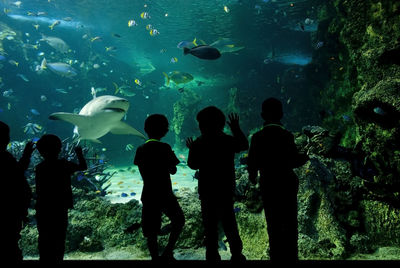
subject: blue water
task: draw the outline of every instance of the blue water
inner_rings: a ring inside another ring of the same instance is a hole
[[[83,106],[92,99],[91,88],[98,89],[97,96],[115,94],[115,85],[129,87],[135,96],[116,95],[128,99],[131,104],[124,121],[142,132],[145,118],[151,113],[164,113],[172,124],[174,116],[174,103],[184,99],[185,91],[195,92],[200,100],[194,109],[198,110],[208,105],[216,105],[228,114],[231,88],[238,88],[234,105],[240,113],[242,127],[245,133],[262,124],[259,114],[262,99],[273,96],[282,100],[286,113],[284,123],[290,130],[299,130],[304,125],[318,122],[318,103],[314,103],[307,89],[306,67],[311,63],[315,45],[311,35],[317,31],[318,22],[316,1],[300,1],[292,7],[288,4],[297,1],[238,1],[219,0],[199,1],[173,0],[154,1],[59,0],[55,1],[29,0],[17,7],[14,1],[2,1],[0,7],[3,12],[0,17],[1,28],[0,75],[0,119],[11,125],[11,140],[33,139],[33,135],[24,132],[24,128],[29,122],[41,126],[44,133],[55,133],[63,139],[72,137],[74,125],[66,122],[49,120],[48,116],[55,112],[78,113]],[[102,144],[89,144],[103,150],[116,165],[126,165],[132,162],[134,151],[125,150],[127,143],[136,148],[143,142],[138,137],[108,134],[100,138]],[[231,40],[233,46],[245,48],[235,52],[223,53],[221,58],[213,61],[202,60],[191,55],[183,56],[183,51],[176,46],[183,41],[192,42],[195,37],[198,44],[210,44],[223,38]],[[179,139],[200,134],[192,114],[185,123],[183,133],[176,135],[172,129],[163,140],[174,146]],[[78,73],[72,77],[63,77],[47,69],[39,70],[43,57],[49,62],[60,62],[70,64]],[[195,80],[185,85],[166,87],[163,72],[188,72]],[[68,45],[68,51],[63,53],[42,40],[43,36],[58,37]],[[298,29],[299,22],[303,22],[308,18],[314,22],[303,31]],[[272,53],[277,56],[270,64],[263,63]],[[159,34],[151,36],[150,29],[156,29]],[[2,93],[10,89],[14,90],[11,96]],[[140,18],[143,11],[150,16],[146,19]],[[128,22],[133,20],[137,25],[129,27]],[[279,57],[279,55],[293,55],[289,57]]]

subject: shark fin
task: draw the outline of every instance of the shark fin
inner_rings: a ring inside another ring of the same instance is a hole
[[[120,121],[109,131],[113,134],[117,134],[121,135],[126,134],[134,135],[140,137],[144,139],[146,139],[146,137],[141,133],[137,130],[125,123],[121,121]]]
[[[61,112],[56,112],[58,113],[52,113],[49,117],[49,119],[54,120],[60,120],[68,122],[78,126],[78,127],[86,122],[87,118],[86,116],[77,114]]]

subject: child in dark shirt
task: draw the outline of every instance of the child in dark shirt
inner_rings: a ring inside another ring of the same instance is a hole
[[[221,259],[218,251],[218,223],[221,222],[224,231],[229,243],[232,256],[231,261],[242,261],[246,259],[242,252],[242,242],[238,230],[234,210],[235,173],[234,162],[234,154],[248,149],[248,142],[246,137],[241,130],[239,124],[239,117],[235,114],[230,114],[228,124],[231,129],[233,136],[225,134],[223,130],[225,123],[225,116],[221,110],[214,106],[209,106],[200,111],[197,116],[201,135],[194,141],[190,138],[187,139],[186,144],[189,149],[188,164],[190,168],[199,170],[198,187],[198,191],[201,204],[203,223],[205,229],[206,261],[218,261]]]
[[[75,149],[79,164],[68,161],[65,159],[59,159],[58,156],[61,151],[62,144],[60,139],[56,136],[51,134],[44,134],[37,143],[37,148],[44,160],[36,166],[36,192],[37,196],[36,205],[36,210],[37,226],[39,234],[38,243],[39,241],[39,253],[41,261],[58,262],[63,260],[65,245],[66,232],[68,224],[68,209],[72,208],[73,204],[71,184],[71,175],[77,171],[82,171],[87,169],[87,165],[82,153],[82,148],[78,146]]]
[[[173,250],[176,242],[183,228],[185,221],[183,212],[173,192],[171,183],[170,174],[175,174],[177,170],[176,165],[180,163],[171,148],[168,144],[160,141],[161,138],[165,136],[168,131],[169,124],[167,119],[164,115],[158,114],[153,114],[146,119],[144,129],[149,138],[146,142],[137,149],[134,162],[138,167],[143,180],[143,189],[141,199],[143,205],[142,210],[142,228],[144,235],[147,239],[148,246],[152,260],[159,260],[157,237],[160,231],[161,223],[161,217],[163,212],[171,221],[172,230],[169,237],[169,241],[160,258],[167,261],[174,261]]]
[[[249,180],[255,184],[259,171],[260,175],[259,182],[261,191],[267,224],[267,229],[269,237],[269,245],[270,249],[269,254],[271,260],[290,261],[296,261],[298,257],[297,205],[298,179],[292,168],[302,166],[307,160],[308,156],[299,153],[294,142],[294,136],[282,126],[280,121],[283,116],[282,104],[278,99],[270,98],[263,102],[261,115],[265,122],[263,128],[252,136],[248,157],[248,164]]]
[[[2,247],[0,255],[1,259],[7,262],[16,263],[23,261],[22,253],[19,247],[18,242],[20,238],[20,232],[22,228],[22,222],[27,220],[28,209],[32,195],[30,188],[24,174],[28,167],[30,162],[30,158],[33,151],[33,143],[29,141],[26,145],[22,156],[18,162],[11,153],[7,152],[7,146],[10,141],[10,130],[8,125],[0,121],[0,163],[1,181],[3,190],[0,196],[1,212],[1,229],[2,233],[1,240]]]

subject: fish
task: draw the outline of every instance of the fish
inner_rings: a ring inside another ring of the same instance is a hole
[[[22,2],[20,1],[15,1],[17,2],[13,2],[10,4],[17,6],[15,7],[20,8],[22,4]]]
[[[230,10],[227,6],[223,6],[225,7],[223,8],[226,13],[229,13],[230,11]]]
[[[244,49],[244,46],[237,46],[233,40],[229,38],[221,38],[210,44],[211,47],[216,47],[214,48],[218,49],[221,54],[226,53],[231,53],[236,52],[240,50]]]
[[[98,139],[110,132],[113,134],[126,135],[133,135],[145,139],[147,138],[137,130],[125,123],[121,121],[127,113],[130,104],[128,100],[118,97],[110,95],[104,95],[102,96],[93,98],[92,100],[85,104],[78,114],[60,112],[52,113],[48,118],[52,120],[61,120],[75,125],[74,134],[79,140],[87,140],[100,143]]]
[[[111,46],[109,47],[105,47],[105,49],[107,52],[110,51],[115,51],[117,48],[115,46]]]
[[[71,65],[61,62],[47,63],[46,57],[45,59],[44,57],[40,66],[40,70],[48,69],[56,74],[61,76],[64,77],[71,78],[77,75],[77,72]]]
[[[193,80],[194,78],[191,74],[183,72],[177,71],[173,71],[168,74],[164,72],[163,73],[163,74],[166,78],[167,79],[166,84],[168,86],[171,80],[172,81],[178,85],[187,83]]]
[[[21,77],[20,78],[26,82],[29,82],[29,79],[26,78],[25,75],[19,73],[15,76]]]
[[[323,48],[324,42],[322,41],[320,41],[316,43],[315,48],[317,50],[321,48],[322,46]]]
[[[154,29],[150,30],[149,34],[152,36],[155,36],[160,34],[158,30],[157,29]]]
[[[57,20],[53,22],[49,27],[52,31],[53,30],[55,26],[59,25],[60,24],[60,20]]]
[[[131,196],[135,196],[137,194],[135,192],[131,192],[130,194]]]
[[[207,45],[200,45],[190,49],[186,47],[184,47],[184,55],[191,54],[201,59],[212,60],[218,59],[221,55],[221,54],[218,49],[215,48]]]
[[[386,115],[386,112],[380,107],[375,107],[373,110],[375,114],[381,115],[382,116]]]
[[[102,40],[102,37],[98,36],[94,37],[89,40],[92,42],[99,40]]]
[[[128,194],[124,193],[121,193],[121,197],[128,197]]]
[[[12,59],[8,61],[11,65],[15,65],[17,68],[19,65],[19,63],[14,60],[13,61]]]
[[[68,93],[65,89],[61,88],[56,88],[55,91],[59,93],[66,94]]]
[[[152,31],[153,27],[151,24],[147,24],[149,25],[146,25],[146,30],[150,31],[151,29]]]
[[[6,59],[7,58],[3,55],[0,55],[0,61],[5,61]]]
[[[35,109],[31,109],[30,112],[34,115],[38,116],[41,114]]]
[[[3,97],[10,98],[13,94],[14,93],[13,89],[10,89],[3,92]]]
[[[178,60],[176,57],[172,57],[170,61],[171,63],[175,63],[179,61]]]
[[[32,135],[35,135],[42,132],[43,129],[42,126],[39,125],[35,123],[27,123],[24,127],[24,133]]]
[[[151,18],[148,12],[142,12],[140,15],[141,18],[144,19],[150,19]]]
[[[283,55],[279,56],[275,56],[264,59],[264,64],[269,64],[275,62],[277,62],[288,65],[297,65],[304,66],[308,64],[312,61],[312,57],[307,55]]]
[[[44,41],[46,42],[52,47],[56,50],[62,53],[66,53],[69,52],[69,47],[66,42],[61,39],[57,37],[48,36],[42,35],[42,39],[40,39],[40,41]]]
[[[114,33],[111,35],[118,38],[121,38],[121,35]]]
[[[119,185],[120,185],[124,183],[123,181],[120,181],[116,184]]]
[[[135,84],[136,84],[140,86],[142,86],[142,82],[138,79],[137,78],[134,80]]]
[[[177,44],[177,48],[182,48],[187,47],[192,45],[196,47],[197,46],[198,46],[196,42],[197,41],[195,37],[193,41],[182,41]]]
[[[136,25],[138,25],[135,20],[129,20],[128,23],[128,27],[138,26]]]
[[[46,101],[47,99],[48,98],[44,95],[41,95],[40,98],[42,102]]]
[[[351,121],[351,120],[350,116],[343,114],[345,115],[342,115],[343,120],[347,122]]]
[[[120,86],[119,86],[114,82],[113,82],[115,89],[116,89],[114,94],[120,93],[125,96],[130,97],[135,96],[136,94],[133,88],[126,85]]]

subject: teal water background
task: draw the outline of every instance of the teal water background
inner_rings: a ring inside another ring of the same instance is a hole
[[[0,21],[17,33],[12,40],[2,39],[5,60],[1,61],[2,92],[13,88],[12,97],[0,97],[0,118],[11,126],[11,140],[31,139],[45,132],[57,134],[64,139],[72,136],[73,125],[62,121],[52,121],[47,118],[53,112],[76,112],[92,99],[91,88],[108,88],[96,95],[114,95],[114,83],[131,87],[136,95],[132,97],[121,96],[131,101],[125,122],[142,132],[145,118],[151,113],[164,113],[171,122],[174,115],[173,104],[183,96],[178,90],[181,86],[166,87],[163,72],[179,71],[193,74],[194,81],[184,86],[184,90],[192,90],[201,97],[200,108],[210,105],[215,105],[225,110],[229,103],[230,88],[237,88],[237,107],[242,119],[241,123],[246,135],[252,129],[263,124],[259,116],[262,99],[272,96],[282,99],[286,113],[284,123],[290,130],[300,130],[303,125],[319,122],[317,111],[320,109],[307,88],[306,66],[274,62],[265,65],[264,60],[273,54],[310,58],[315,50],[312,37],[317,27],[301,30],[298,26],[308,18],[317,22],[318,1],[250,0],[246,1],[202,1],[168,0],[157,1],[119,0],[115,1],[97,0],[78,1],[74,0],[58,0],[46,1],[32,0],[21,2],[20,7],[16,1],[2,1]],[[191,55],[183,56],[183,50],[176,47],[180,41],[191,41],[195,38],[208,44],[223,38],[229,38],[233,44],[245,48],[233,53],[223,53],[220,59],[213,61],[201,60]],[[132,163],[134,151],[126,151],[125,146],[132,143],[134,149],[143,142],[136,137],[108,134],[101,138],[102,144],[91,144],[104,150],[113,164],[124,166]],[[34,70],[44,57],[51,62],[71,62],[78,74],[72,78],[62,77],[48,71],[40,74]],[[70,52],[62,54],[41,40],[42,35],[59,37],[69,45]],[[27,123],[35,123],[43,127],[43,132],[32,136],[23,132]],[[171,130],[163,140],[174,146],[175,135]],[[152,37],[146,27],[149,23],[160,33]],[[194,119],[191,131],[196,137],[199,133]],[[48,26],[57,19],[61,21],[52,31]],[[39,16],[29,16],[28,12],[46,12]],[[128,20],[135,20],[138,26],[128,27]],[[140,15],[146,11],[151,17],[143,20]],[[155,71],[147,73],[145,69],[152,65]],[[25,19],[17,19],[11,15],[22,15]],[[139,79],[143,86],[135,85],[135,79]],[[54,89],[65,89],[66,94],[60,93]],[[19,62],[18,66],[11,64],[10,59]],[[25,81],[17,74],[23,74],[29,81]],[[106,51],[106,47],[115,47],[116,50]],[[47,97],[47,101],[41,101],[42,94]],[[175,57],[179,60],[174,63],[170,61]],[[101,40],[90,40],[100,36]],[[99,64],[99,68],[93,68],[94,64]],[[36,31],[34,24],[40,25]],[[281,85],[285,81],[291,85]],[[29,46],[38,45],[37,49]]]

